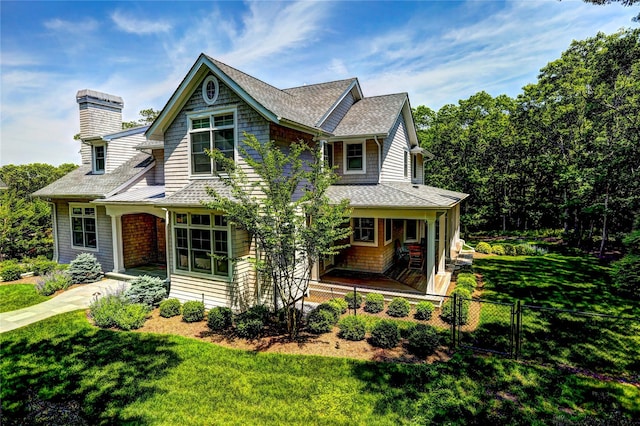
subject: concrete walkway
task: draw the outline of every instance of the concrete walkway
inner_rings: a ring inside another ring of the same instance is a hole
[[[87,309],[95,296],[113,293],[120,289],[127,288],[128,284],[124,282],[112,279],[106,279],[94,283],[82,285],[66,291],[55,297],[42,303],[17,310],[8,312],[0,313],[0,333],[2,333],[22,327],[50,317],[55,315],[80,309]]]

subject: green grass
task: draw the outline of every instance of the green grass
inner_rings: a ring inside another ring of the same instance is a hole
[[[49,299],[49,297],[38,294],[35,289],[35,286],[31,284],[11,284],[0,286],[0,313],[12,311],[37,304],[45,301]]]
[[[0,335],[0,369],[3,424],[64,424],[74,412],[88,424],[144,424],[148,425],[207,424],[325,424],[420,425],[434,423],[461,424],[529,424],[618,423],[628,417],[640,415],[640,389],[631,385],[599,381],[540,366],[523,364],[499,357],[477,357],[464,353],[457,354],[450,362],[425,365],[364,362],[346,359],[247,352],[227,349],[206,342],[175,336],[101,330],[89,325],[83,311],[56,316],[30,326]],[[46,401],[51,410],[68,416],[56,423],[46,415],[35,422],[34,402]]]
[[[509,303],[519,300],[524,304],[574,311],[585,311],[636,319],[635,321],[525,308],[522,317],[522,359],[583,368],[591,371],[632,377],[636,382],[640,377],[640,305],[611,293],[609,287],[608,267],[589,255],[576,256],[557,254],[549,254],[545,256],[525,257],[495,256],[474,260],[474,270],[482,274],[485,283],[482,298],[488,300]],[[500,350],[509,346],[510,307],[483,304],[481,315],[481,324],[476,332],[467,337],[478,345],[485,345],[492,349]]]

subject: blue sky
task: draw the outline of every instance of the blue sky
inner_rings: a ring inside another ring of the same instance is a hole
[[[56,165],[66,162],[79,163],[79,143],[71,138],[80,130],[75,95],[78,89],[94,89],[125,98],[124,120],[135,120],[143,108],[161,109],[201,52],[205,53],[280,88],[284,88],[358,76],[365,96],[408,91],[412,106],[425,105],[435,109],[484,90],[495,96],[504,93],[515,97],[526,84],[535,82],[539,69],[562,53],[572,41],[639,25],[630,20],[638,10],[617,5],[595,6],[574,0],[498,1],[349,2],[233,2],[58,2],[0,1],[0,119],[0,165],[44,162]]]

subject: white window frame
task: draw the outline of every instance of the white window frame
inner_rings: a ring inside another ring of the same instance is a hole
[[[70,235],[71,239],[70,244],[72,249],[78,250],[95,252],[99,251],[98,213],[96,205],[87,203],[69,203],[69,217]],[[85,219],[94,219],[95,235],[96,242],[95,247],[87,247],[85,224]],[[75,244],[73,222],[73,218],[80,218],[82,221],[83,231],[82,229],[83,239],[83,245],[81,246]],[[86,214],[85,209],[91,208],[95,211],[93,215]],[[83,210],[79,215],[73,212],[74,208],[77,209],[79,208]]]
[[[213,150],[214,138],[214,131],[221,130],[233,129],[233,160],[236,161],[238,157],[237,149],[238,141],[237,108],[224,108],[222,109],[215,109],[204,112],[200,112],[187,115],[188,123],[188,150],[189,172],[190,178],[209,178],[214,175],[215,161],[210,157],[210,172],[194,172],[193,161],[193,154],[192,135],[200,133],[209,132],[209,150]],[[214,122],[215,116],[233,114],[233,124],[215,127]],[[209,118],[209,127],[197,129],[193,129],[193,120]]]
[[[223,214],[215,214],[205,211],[174,211],[171,216],[172,232],[171,236],[172,240],[173,262],[172,272],[177,275],[181,275],[192,276],[231,281],[233,274],[232,249],[232,229],[230,224],[222,225],[216,225],[216,217],[223,218]],[[193,241],[191,235],[191,230],[209,231],[210,251],[207,253],[215,253],[215,231],[223,231],[227,233],[227,237],[226,241],[227,247],[227,275],[216,274],[215,259],[211,257],[211,272],[199,271],[194,267],[193,252],[199,250],[192,247]],[[187,233],[187,269],[179,268],[178,255],[177,233],[176,229],[185,229]],[[192,224],[192,215],[210,216],[210,225]],[[177,215],[187,215],[187,224],[177,223]]]
[[[344,174],[366,174],[366,141],[359,142],[343,142],[343,166]],[[353,170],[348,170],[348,149],[349,145],[358,145],[358,144],[362,146],[362,170],[357,169]]]
[[[421,221],[420,221],[416,219],[405,219],[404,228],[404,242],[419,242],[420,237],[421,233]],[[409,222],[412,221],[416,223],[416,233],[415,238],[410,238],[407,234],[407,223]]]
[[[92,168],[94,174],[104,174],[106,171],[107,151],[107,147],[105,143],[92,145]],[[97,162],[97,156],[96,149],[99,148],[103,148],[103,169],[98,169]]]
[[[216,101],[218,97],[219,93],[219,84],[217,79],[214,75],[210,75],[203,80],[202,89],[202,97],[204,101],[207,105],[213,105]],[[215,89],[215,94],[212,99],[208,95],[207,88],[210,82],[213,82]]]
[[[387,245],[391,243],[393,239],[393,220],[390,218],[385,218],[384,221],[384,241],[385,245]],[[390,231],[390,235],[389,239],[387,239],[387,231]]]
[[[353,231],[350,238],[351,240],[351,245],[356,246],[361,246],[378,247],[378,217],[355,217],[351,219],[351,226]],[[354,239],[356,225],[356,221],[362,219],[373,219],[373,226],[374,236],[373,241],[362,241]]]

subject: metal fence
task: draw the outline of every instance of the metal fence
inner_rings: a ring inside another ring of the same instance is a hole
[[[552,308],[525,304],[519,301],[510,303],[464,298],[455,294],[451,296],[433,295],[417,295],[378,291],[386,297],[383,311],[373,314],[365,310],[366,294],[375,291],[369,288],[353,287],[349,290],[342,288],[319,294],[312,294],[310,300],[317,303],[325,302],[333,298],[343,298],[346,292],[362,294],[363,298],[360,307],[348,311],[348,315],[367,315],[388,318],[388,305],[394,297],[403,297],[412,303],[408,316],[393,319],[409,322],[430,324],[441,330],[450,350],[465,349],[492,353],[533,362],[585,370],[597,373],[627,376],[636,381],[640,381],[640,318]],[[416,320],[416,304],[421,301],[430,301],[434,308],[430,320]]]

